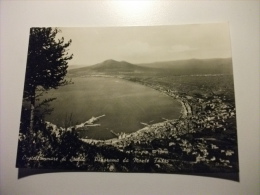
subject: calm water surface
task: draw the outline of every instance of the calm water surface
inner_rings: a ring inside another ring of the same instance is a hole
[[[169,119],[174,119],[179,117],[181,109],[180,103],[173,99],[155,90],[137,83],[115,78],[93,77],[89,77],[85,78],[74,78],[73,80],[74,84],[61,87],[56,90],[51,90],[45,97],[57,97],[57,100],[53,101],[51,105],[54,109],[51,115],[46,116],[46,120],[58,125],[64,127],[66,116],[72,114],[72,120],[74,124],[78,124],[84,122],[94,116],[99,116],[104,114],[107,115],[95,123],[102,125],[98,127],[92,127],[80,132],[80,136],[97,139],[107,139],[115,137],[110,131],[119,132],[124,132],[128,133],[136,131],[145,126],[140,123],[142,122],[150,124],[163,121],[162,117]]]

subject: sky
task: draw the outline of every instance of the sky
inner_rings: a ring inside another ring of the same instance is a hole
[[[72,40],[72,43],[69,47],[69,53],[73,53],[74,57],[69,62],[69,66],[76,65],[93,65],[104,61],[108,59],[113,59],[119,61],[125,61],[136,64],[163,61],[182,60],[195,58],[198,59],[221,58],[231,58],[231,49],[229,28],[227,23],[215,23],[213,24],[197,24],[183,25],[161,26],[150,26],[142,27],[138,26],[126,27],[100,27],[74,28],[58,28],[62,30],[58,35],[64,37],[65,41]]]

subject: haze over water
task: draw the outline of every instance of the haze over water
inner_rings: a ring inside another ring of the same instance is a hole
[[[109,139],[115,137],[110,131],[119,132],[124,132],[128,133],[136,131],[144,127],[140,122],[151,124],[164,121],[162,118],[173,119],[180,117],[181,106],[179,102],[168,96],[148,87],[139,84],[124,80],[115,78],[93,77],[88,77],[86,78],[73,78],[74,84],[61,87],[56,90],[52,90],[47,94],[45,98],[54,97],[58,98],[50,104],[54,109],[51,115],[46,115],[46,120],[60,126],[64,127],[66,115],[72,114],[72,120],[74,124],[78,124],[84,122],[93,116],[98,117],[96,116],[107,115],[95,123],[102,126],[96,127],[89,127],[86,131],[82,131],[80,135],[83,137],[98,139]]]

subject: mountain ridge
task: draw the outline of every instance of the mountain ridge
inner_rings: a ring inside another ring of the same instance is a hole
[[[232,58],[214,58],[212,59],[190,59],[186,60],[166,61],[147,63],[134,64],[124,61],[118,61],[111,59],[106,60],[97,64],[69,70],[71,74],[83,72],[88,73],[131,73],[151,73],[181,75],[204,74],[233,74],[232,62]]]

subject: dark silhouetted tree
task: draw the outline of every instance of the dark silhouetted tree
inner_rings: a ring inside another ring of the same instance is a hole
[[[33,133],[35,105],[37,98],[36,90],[44,90],[55,89],[60,86],[68,84],[68,82],[65,78],[67,71],[68,64],[68,60],[72,60],[73,54],[68,54],[68,48],[72,41],[64,42],[64,38],[59,38],[56,36],[61,30],[54,28],[31,28],[30,31],[29,43],[27,63],[25,80],[24,91],[24,99],[30,102],[30,123],[29,127],[30,133]]]

